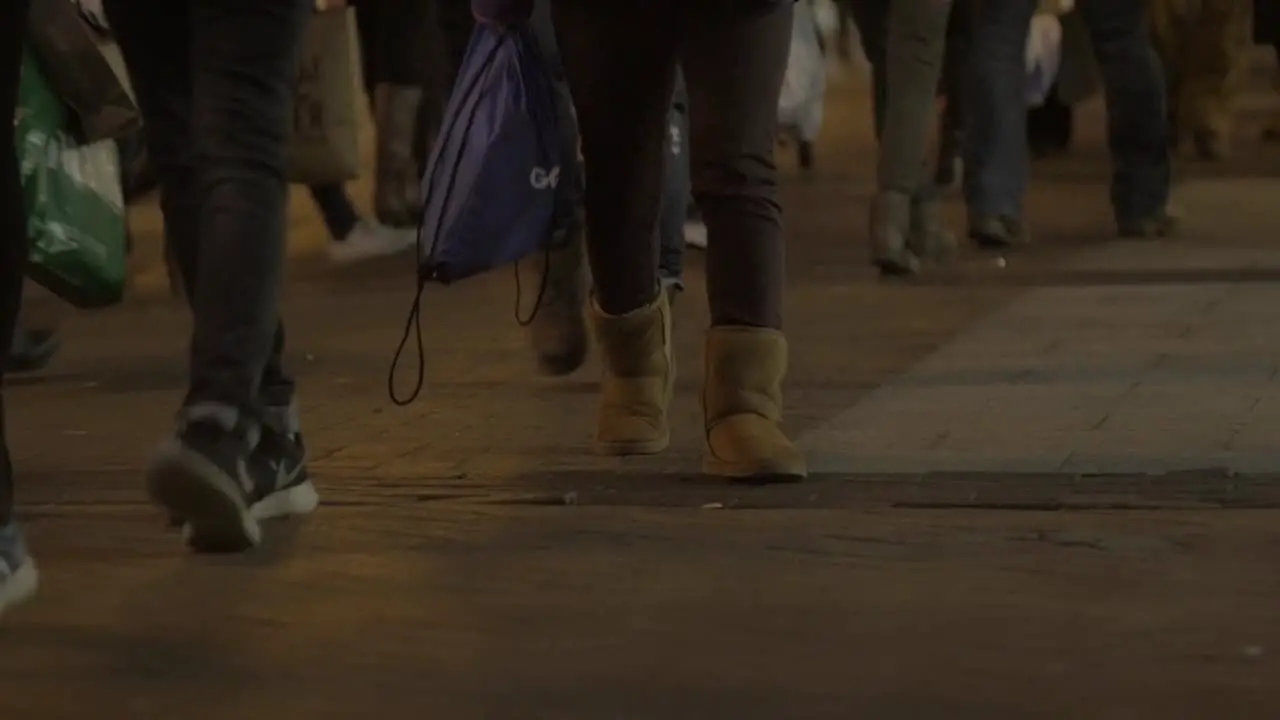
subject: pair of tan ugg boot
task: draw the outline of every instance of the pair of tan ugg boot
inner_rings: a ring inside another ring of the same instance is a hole
[[[782,399],[781,384],[787,368],[788,351],[785,336],[778,330],[741,326],[717,326],[707,330],[702,398],[705,437],[703,471],[710,475],[747,480],[801,480],[807,473],[805,459],[781,430]],[[587,314],[601,351],[603,372],[596,442],[601,452],[612,455],[654,454],[665,449],[671,440],[667,412],[673,393],[675,374],[672,340],[672,314],[667,293],[659,293],[652,304],[621,316],[606,315],[592,300]]]

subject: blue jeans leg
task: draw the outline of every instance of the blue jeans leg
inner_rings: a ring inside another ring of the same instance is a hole
[[[1000,0],[977,3],[973,20],[966,93],[967,133],[965,140],[965,198],[971,218],[998,216],[1020,217],[1023,197],[1029,176],[1029,162],[1026,138],[1025,61],[1026,41],[1037,0]]]
[[[1142,0],[1081,0],[1078,9],[1089,32],[1102,76],[1108,112],[1108,142],[1112,158],[1111,200],[1117,221],[1122,225],[1145,220],[1161,212],[1168,203],[1171,179],[1171,164],[1166,90],[1160,63],[1150,40],[1146,17],[1146,3]]]

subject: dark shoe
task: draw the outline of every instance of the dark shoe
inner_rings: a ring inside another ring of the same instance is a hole
[[[978,218],[971,222],[968,233],[970,237],[980,248],[999,251],[1011,249],[1029,244],[1030,238],[1027,229],[1019,219],[1011,216],[987,216]]]
[[[909,245],[912,215],[912,199],[904,193],[894,192],[879,193],[872,199],[869,224],[872,264],[879,269],[882,276],[897,277],[917,274],[920,269],[920,261]]]
[[[1167,207],[1148,217],[1130,221],[1121,221],[1118,225],[1118,233],[1121,238],[1132,239],[1158,239],[1170,237],[1176,234],[1180,224],[1180,217]]]
[[[305,445],[301,433],[295,432],[289,433],[281,432],[268,423],[263,427],[261,436],[246,460],[246,470],[253,480],[255,490],[248,514],[256,521],[310,514],[318,505],[318,494],[307,474]],[[170,527],[183,527],[184,537],[190,542],[195,532],[181,515],[171,510],[168,519]]]
[[[813,141],[800,140],[797,144],[797,160],[799,168],[807,171],[813,169],[815,164],[815,150]]]
[[[936,264],[947,262],[953,258],[957,250],[956,238],[942,223],[938,213],[937,199],[931,195],[921,194],[913,198],[911,209],[911,228],[907,243],[912,253],[923,262]]]
[[[31,330],[19,329],[14,336],[7,361],[6,370],[11,373],[35,372],[46,367],[60,347],[60,339],[56,332],[50,329]]]
[[[170,518],[183,520],[185,541],[195,550],[213,552],[238,552],[257,546],[261,539],[259,520],[285,515],[306,514],[314,510],[319,499],[305,472],[305,455],[299,436],[286,436],[267,426],[258,430],[237,419],[234,411],[218,407],[199,407],[188,409],[175,437],[163,444],[154,457],[146,475],[150,498],[167,511]]]
[[[147,471],[147,490],[152,500],[168,512],[169,518],[181,518],[186,525],[185,538],[193,549],[212,552],[233,552],[246,550],[260,543],[261,532],[258,524],[249,513],[256,489],[248,468],[249,451],[256,441],[243,426],[200,414],[180,422],[178,432],[157,450]]]
[[[549,253],[536,255],[528,261],[538,263],[542,275],[541,302],[530,324],[530,338],[539,370],[545,375],[560,376],[575,372],[585,361],[588,350],[588,338],[584,316],[587,279],[584,248],[581,236],[573,236],[564,246],[550,248]]]

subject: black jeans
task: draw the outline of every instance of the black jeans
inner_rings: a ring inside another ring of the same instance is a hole
[[[159,176],[167,240],[176,255],[194,317],[189,387],[184,406],[211,404],[233,408],[243,416],[258,417],[262,407],[284,407],[293,401],[293,383],[280,364],[284,340],[279,307],[283,268],[287,194],[285,156],[301,38],[313,8],[310,0],[106,0],[104,5],[132,78],[147,128],[148,145]]]
[[[597,0],[553,0],[555,30],[578,114],[587,179],[584,198],[589,255],[596,286],[596,299],[604,313],[625,314],[652,302],[658,287],[658,223],[663,194],[664,148],[677,63],[683,71],[689,98],[692,191],[708,228],[707,283],[713,324],[781,327],[785,251],[773,155],[777,132],[777,103],[788,58],[791,34],[792,3],[776,3],[763,13],[746,9],[751,5],[710,0],[652,0],[642,3],[604,3]]]
[[[13,137],[11,133],[0,145],[0,340],[0,360],[7,356],[20,307],[24,273],[28,249],[25,210]],[[15,117],[21,57],[27,22],[28,0],[6,0],[0,3],[0,117],[11,118]],[[13,505],[13,472],[5,432],[5,414],[2,395],[0,395],[0,527],[12,521]],[[0,373],[6,364],[0,361]]]

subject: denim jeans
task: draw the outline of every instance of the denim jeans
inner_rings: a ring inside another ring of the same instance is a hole
[[[1171,174],[1165,89],[1161,69],[1148,35],[1145,0],[1078,0],[1076,9],[1088,30],[1100,68],[1108,110],[1108,142],[1112,158],[1111,202],[1118,223],[1140,222],[1160,212],[1168,202]],[[971,217],[1006,216],[1019,217],[1029,174],[1026,136],[1025,45],[1037,0],[1002,0],[977,3],[970,54],[967,100],[968,120],[965,165],[965,194]]]
[[[285,155],[301,40],[314,5],[308,0],[105,0],[105,8],[131,75],[148,132],[147,141],[160,181],[166,238],[175,253],[194,318],[190,357],[190,382],[183,406],[214,404],[231,408],[252,420],[264,408],[282,408],[293,402],[293,382],[280,364],[284,338],[279,305],[282,281],[287,194]]]

